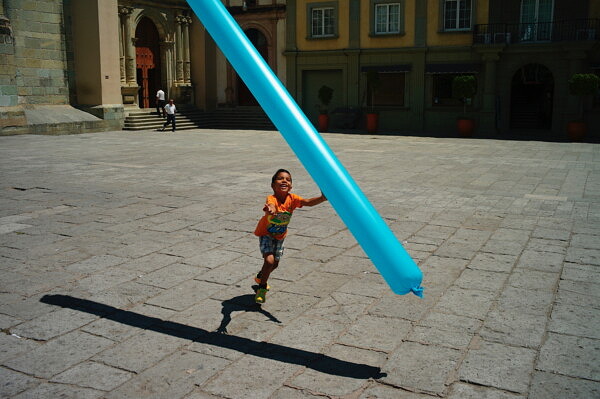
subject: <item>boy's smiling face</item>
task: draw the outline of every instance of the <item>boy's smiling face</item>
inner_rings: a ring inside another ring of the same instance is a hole
[[[286,172],[279,172],[275,178],[274,182],[272,184],[272,188],[276,196],[285,196],[291,191],[292,187],[292,179],[290,174]]]

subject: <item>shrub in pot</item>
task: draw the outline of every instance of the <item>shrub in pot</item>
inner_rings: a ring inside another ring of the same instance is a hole
[[[452,82],[452,90],[453,96],[463,102],[463,114],[457,118],[457,129],[460,135],[464,137],[469,137],[473,135],[475,125],[474,120],[466,115],[466,107],[468,102],[471,101],[477,90],[476,78],[472,75],[459,75],[454,78]]]
[[[328,107],[331,101],[333,94],[333,89],[325,85],[320,87],[318,93],[318,97],[320,101],[318,123],[318,128],[320,132],[326,132],[328,129],[329,122]]]
[[[366,118],[367,132],[373,134],[377,132],[378,128],[378,117],[379,115],[374,106],[375,102],[375,95],[377,91],[381,85],[381,81],[379,76],[379,72],[375,71],[368,71],[367,74],[367,86],[369,91],[370,99],[370,106],[367,110],[366,114]]]

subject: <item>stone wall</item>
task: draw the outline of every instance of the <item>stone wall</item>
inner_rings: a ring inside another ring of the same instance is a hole
[[[15,106],[17,103],[17,95],[15,75],[14,41],[12,27],[10,21],[4,14],[3,2],[0,2],[0,106]]]
[[[13,56],[5,61],[1,61],[3,68],[5,63],[9,63],[7,70],[11,73],[11,68],[14,68],[17,100],[16,104],[13,96],[9,98],[10,105],[42,104],[69,104],[69,93],[66,70],[68,70],[66,52],[65,28],[63,22],[63,0],[4,0],[4,13],[12,25],[13,39]],[[14,89],[9,86],[9,96]]]

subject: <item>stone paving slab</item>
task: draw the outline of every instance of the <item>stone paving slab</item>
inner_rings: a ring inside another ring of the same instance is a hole
[[[252,280],[262,263],[254,231],[274,171],[283,166],[293,172],[295,193],[309,197],[320,191],[277,132],[193,130],[166,135],[153,132],[112,132],[66,136],[8,136],[0,140],[0,398],[25,398],[314,399],[323,397],[353,399],[573,399],[600,397],[600,305],[600,146],[594,144],[387,136],[324,134],[325,139],[424,273],[425,298],[394,295],[328,203],[295,211],[281,264],[272,276],[266,304],[259,306],[253,302]]]

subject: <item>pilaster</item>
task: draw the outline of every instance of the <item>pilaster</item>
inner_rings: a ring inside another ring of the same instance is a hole
[[[176,57],[176,84],[181,86],[184,82],[184,70],[183,63],[184,65],[183,52],[183,33],[182,25],[186,22],[186,17],[182,15],[176,16],[176,35],[175,39]]]
[[[496,108],[497,90],[496,86],[497,78],[497,63],[500,58],[500,54],[503,50],[505,46],[483,46],[476,49],[481,56],[484,66],[483,82],[480,81],[482,96],[481,108],[479,115],[478,130],[486,132],[494,132],[497,130],[496,115]]]
[[[183,54],[184,69],[183,67],[184,83],[190,86],[191,82],[191,66],[190,55],[189,42],[190,44],[189,37],[189,27],[192,22],[192,18],[188,16],[189,17],[185,17],[185,20],[183,24],[183,45],[184,49]]]
[[[288,0],[286,6],[286,18],[285,41],[286,71],[286,75],[287,79],[286,86],[289,92],[296,100],[298,99],[297,90],[297,49],[296,38],[297,16],[297,4],[296,0]]]
[[[134,38],[131,31],[131,23],[130,21],[133,8],[124,6],[119,8],[119,14],[121,18],[122,30],[122,45],[124,50],[125,78],[126,85],[131,86],[137,86],[137,83],[135,67],[135,51]]]

